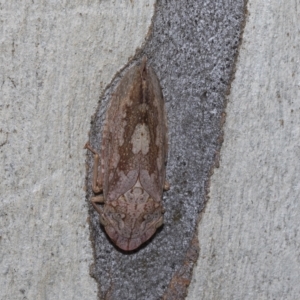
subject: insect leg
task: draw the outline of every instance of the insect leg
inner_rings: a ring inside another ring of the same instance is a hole
[[[170,188],[170,183],[167,181],[165,181],[163,189],[165,190],[163,191],[168,191]]]
[[[98,177],[99,156],[99,155],[93,148],[92,149],[89,143],[87,142],[84,147],[84,149],[87,149],[91,151],[94,155],[94,159],[93,176],[92,189],[95,194],[100,193],[103,191],[102,180],[101,175],[102,173],[100,171],[100,176]]]
[[[91,200],[91,202],[95,210],[100,214],[104,213],[103,212],[101,208],[97,206],[96,202],[97,203],[104,203],[104,198],[101,194],[101,196],[92,197]]]
[[[106,219],[102,208],[97,205],[96,203],[104,203],[104,197],[102,196],[91,197],[91,202],[95,210],[98,212],[99,216],[100,223],[105,226],[109,223],[107,221]]]

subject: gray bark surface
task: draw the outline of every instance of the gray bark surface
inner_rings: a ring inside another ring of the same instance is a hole
[[[246,25],[228,100],[219,168],[211,178],[209,201],[204,203],[211,167],[218,156],[226,92],[229,87],[244,14],[244,2],[237,1],[159,1],[151,30],[151,21],[154,11],[154,0],[132,1],[42,1],[2,1],[0,5],[1,28],[0,35],[0,240],[0,299],[97,299],[98,287],[90,272],[97,280],[102,297],[114,299],[184,299],[198,252],[199,256],[187,299],[299,299],[299,219],[300,100],[299,44],[299,1],[270,1],[248,0]],[[92,128],[92,141],[100,147],[101,122],[111,91],[126,70],[141,59],[145,53],[160,79],[167,105],[170,133],[170,155],[167,175],[172,187],[164,196],[166,215],[164,228],[144,247],[132,255],[122,254],[112,246],[99,225],[97,216],[91,209],[91,228],[89,224],[90,195],[84,191],[86,171],[85,167],[86,151],[82,149],[88,138],[88,131]],[[91,128],[90,120],[95,111],[97,116]],[[201,219],[196,233],[199,211]],[[92,241],[96,247],[93,254]]]
[[[129,1],[0,1],[0,17],[1,21],[0,40],[0,212],[0,299],[6,300],[31,299],[41,300],[50,299],[97,299],[97,283],[90,277],[89,268],[93,261],[88,221],[88,208],[85,198],[84,184],[86,171],[85,166],[86,152],[83,147],[88,138],[90,119],[96,108],[99,96],[117,71],[142,44],[148,31],[153,11],[153,1],[135,1],[134,5]]]
[[[231,300],[236,299],[280,299],[295,300],[300,298],[300,244],[299,240],[300,216],[300,91],[300,70],[299,66],[300,50],[300,18],[299,1],[293,1],[249,1],[247,18],[243,36],[243,43],[240,49],[235,76],[228,101],[226,122],[224,128],[224,141],[221,152],[220,167],[212,177],[210,197],[199,225],[199,240],[201,249],[197,266],[189,293],[188,300],[209,299]]]

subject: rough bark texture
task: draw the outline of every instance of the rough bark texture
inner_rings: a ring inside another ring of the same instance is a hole
[[[43,1],[0,1],[1,30],[0,35],[1,50],[0,69],[0,227],[0,299],[97,299],[97,285],[89,273],[89,267],[93,260],[88,221],[88,208],[85,198],[84,184],[86,171],[85,166],[86,152],[83,147],[88,138],[91,116],[95,111],[101,90],[109,83],[114,75],[143,42],[148,32],[153,11],[153,1],[98,1]]]
[[[239,299],[287,299],[292,300],[299,299],[300,291],[300,245],[299,240],[300,216],[300,145],[300,70],[299,66],[300,48],[300,9],[298,0],[282,1],[249,1],[247,18],[235,76],[226,110],[227,114],[224,130],[224,141],[221,152],[220,166],[212,177],[210,199],[207,204],[199,225],[200,255],[188,299],[220,299],[224,300]]]
[[[89,0],[57,1],[0,1],[1,28],[0,147],[0,299],[97,299],[98,288],[94,279],[89,276],[89,266],[94,262],[87,219],[89,206],[85,200],[84,182],[86,153],[82,148],[86,141],[90,118],[95,112],[100,95],[118,71],[123,69],[150,31],[149,42],[143,49],[159,76],[167,103],[171,144],[168,176],[173,188],[164,197],[167,215],[165,226],[143,249],[132,255],[124,255],[111,246],[99,227],[97,218],[92,217],[96,263],[92,270],[99,283],[99,291],[112,299],[183,299],[190,277],[190,273],[198,252],[196,239],[192,238],[197,216],[203,204],[210,167],[219,144],[221,114],[238,42],[244,4],[240,1],[159,1],[153,25],[149,32],[153,9],[153,1],[122,0],[108,1]],[[210,299],[298,299],[300,294],[299,223],[300,95],[299,50],[299,1],[270,1],[248,0],[249,13],[230,94],[219,168],[212,177],[210,198],[201,214],[198,237],[200,246],[199,258],[187,300]],[[108,95],[120,77],[116,77],[101,104],[101,112],[105,111]],[[140,52],[134,59],[142,58]],[[189,248],[190,241],[196,248]]]
[[[197,219],[205,203],[206,188],[222,136],[222,115],[226,101],[226,92],[229,86],[239,43],[245,8],[245,1],[179,1],[158,1],[152,27],[152,31],[142,52],[137,55],[136,60],[141,59],[142,55],[146,54],[151,65],[159,77],[166,103],[169,128],[170,149],[167,170],[167,178],[171,184],[171,190],[164,195],[165,217],[164,226],[149,242],[136,252],[129,254],[125,254],[114,247],[110,242],[100,226],[97,213],[91,211],[92,238],[94,242],[96,262],[92,271],[94,277],[99,283],[99,298],[104,299],[147,299],[152,300],[163,299],[183,299],[192,275],[189,252],[197,253],[198,242],[192,241],[197,229]],[[92,144],[100,148],[100,143],[104,112],[109,98],[117,83],[127,69],[127,67],[112,83],[106,92],[93,120],[91,135]],[[91,160],[89,159],[88,198],[92,197],[91,188]],[[191,263],[196,260],[194,254]],[[189,266],[189,271],[185,270]]]

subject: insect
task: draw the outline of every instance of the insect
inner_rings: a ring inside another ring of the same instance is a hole
[[[94,154],[92,189],[95,194],[103,194],[92,197],[91,203],[100,216],[100,221],[111,240],[121,249],[127,251],[134,250],[150,238],[163,223],[164,209],[162,203],[162,196],[163,190],[169,190],[169,185],[165,178],[168,147],[166,118],[163,95],[157,76],[151,67],[147,65],[147,60],[145,56],[140,65],[132,67],[122,78],[110,100],[106,114],[102,136],[102,144],[100,155],[88,143],[84,146]],[[98,204],[103,203],[103,208]],[[98,165],[101,158],[101,166]]]

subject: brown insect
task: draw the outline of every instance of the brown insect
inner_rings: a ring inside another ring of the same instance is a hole
[[[102,194],[91,198],[92,205],[100,215],[100,222],[113,242],[120,248],[127,251],[134,250],[150,238],[163,223],[163,217],[164,209],[162,205],[162,197],[163,189],[169,189],[169,185],[165,180],[167,153],[168,149],[166,117],[162,92],[157,76],[144,58],[140,66],[134,66],[124,76],[117,87],[115,92],[110,100],[106,115],[102,137],[101,155],[92,149],[88,142],[85,147],[94,154],[93,180],[92,187],[94,194]],[[101,156],[101,171],[98,173],[99,160]],[[103,208],[96,203],[104,203]]]

